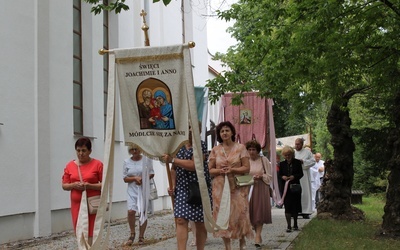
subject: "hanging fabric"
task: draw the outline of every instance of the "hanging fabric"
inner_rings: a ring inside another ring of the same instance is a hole
[[[262,148],[267,147],[268,123],[268,108],[267,99],[259,97],[256,92],[246,92],[242,98],[243,104],[239,105],[232,105],[232,99],[235,94],[231,93],[225,94],[222,98],[222,102],[224,117],[224,121],[229,121],[235,126],[236,134],[240,136],[241,143],[245,143],[253,138],[253,133],[257,138]]]

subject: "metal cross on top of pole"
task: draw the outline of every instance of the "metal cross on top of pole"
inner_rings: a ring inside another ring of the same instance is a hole
[[[146,46],[150,46],[150,43],[148,33],[149,27],[147,25],[145,17],[146,17],[147,13],[142,9],[141,13],[140,12],[140,16],[144,17],[143,18],[143,24],[141,28],[144,32],[145,38],[144,45]]]

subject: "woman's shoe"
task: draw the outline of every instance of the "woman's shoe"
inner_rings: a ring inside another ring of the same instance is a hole
[[[293,232],[292,231],[292,228],[290,227],[291,228],[287,228],[286,232],[289,233]]]
[[[299,229],[296,225],[293,229],[295,231],[299,231]]]
[[[144,243],[144,237],[139,237],[138,243],[140,244],[138,245],[143,245]]]
[[[246,249],[246,242],[244,238],[243,238],[239,240],[240,250],[242,250]]]
[[[131,234],[133,233],[131,233],[130,237],[129,237],[127,242],[126,243],[127,246],[131,246],[134,242],[135,237],[135,233]]]
[[[260,249],[261,249],[261,244],[257,243],[255,243],[255,246],[257,250]]]

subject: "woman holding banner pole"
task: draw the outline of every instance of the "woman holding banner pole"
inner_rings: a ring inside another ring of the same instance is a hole
[[[189,142],[184,145],[179,151],[174,158],[165,153],[162,158],[166,162],[171,162],[172,164],[171,174],[172,182],[172,188],[168,189],[168,194],[175,197],[174,214],[176,225],[176,230],[178,250],[185,250],[187,246],[188,236],[188,226],[189,220],[194,221],[196,229],[196,245],[198,250],[203,250],[207,236],[207,232],[204,223],[203,208],[202,204],[190,204],[187,200],[189,187],[189,183],[198,182],[193,156],[192,137],[192,133],[190,130],[189,135]],[[211,180],[208,172],[207,157],[207,148],[205,142],[201,141],[202,150],[203,154],[205,179],[208,187],[209,194],[211,195]]]

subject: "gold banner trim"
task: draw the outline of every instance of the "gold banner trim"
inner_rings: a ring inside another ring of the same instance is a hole
[[[183,57],[183,53],[174,53],[172,54],[155,55],[149,56],[133,57],[121,58],[117,58],[115,59],[115,63],[121,64],[130,63],[141,61],[156,61],[165,60],[178,59],[182,59]]]

